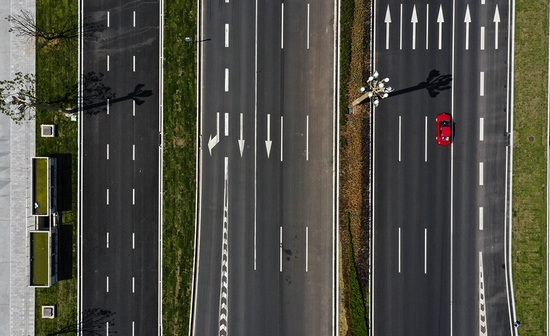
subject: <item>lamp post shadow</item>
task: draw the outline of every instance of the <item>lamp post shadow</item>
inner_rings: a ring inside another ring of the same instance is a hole
[[[399,90],[394,91],[389,93],[389,97],[391,97],[419,90],[426,89],[430,97],[434,98],[442,92],[451,88],[452,74],[441,75],[439,70],[434,69],[430,71],[426,81],[422,82],[415,86]]]

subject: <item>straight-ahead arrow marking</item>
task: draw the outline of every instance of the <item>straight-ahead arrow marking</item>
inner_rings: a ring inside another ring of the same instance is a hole
[[[468,50],[469,50],[469,26],[471,22],[471,18],[470,14],[469,5],[467,5],[465,17],[464,21],[466,25],[466,36],[465,49]]]
[[[412,35],[413,33],[412,40],[412,49],[414,50],[416,47],[416,26],[418,22],[418,19],[415,5],[413,5],[413,10],[411,20],[411,22],[413,26]]]
[[[267,114],[267,140],[265,141],[267,153],[267,157],[269,158],[272,142],[270,138],[270,114]]]
[[[216,134],[213,138],[211,134],[208,143],[208,147],[210,155],[211,155],[211,151],[213,147],[217,145],[219,142],[219,112],[217,112],[216,117],[217,118],[216,123]]]
[[[495,24],[495,49],[498,49],[498,26],[500,21],[500,17],[498,8],[498,4],[497,3],[493,21]]]
[[[440,5],[437,21],[439,28],[438,47],[439,50],[443,49],[442,48],[442,27],[444,22],[444,18],[442,10],[442,6]]]
[[[240,136],[238,142],[241,156],[242,158],[244,147],[245,141],[243,138],[243,113],[240,113]]]
[[[389,49],[389,45],[390,29],[391,17],[389,5],[388,4],[387,9],[384,22],[385,22],[386,26],[386,49]]]

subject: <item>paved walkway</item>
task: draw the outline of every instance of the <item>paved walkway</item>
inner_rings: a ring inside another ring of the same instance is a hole
[[[30,214],[30,193],[31,189],[30,178],[30,159],[35,153],[35,122],[31,121],[20,125],[13,123],[9,117],[0,113],[0,277],[0,336],[23,335],[34,335],[34,289],[28,287],[29,282],[28,241],[28,230],[33,228],[33,219]],[[16,13],[23,9],[35,11],[35,0],[0,0],[0,49],[0,80],[9,79],[17,72],[30,73],[35,73],[35,55],[34,46],[25,40],[14,36],[8,32],[9,24],[5,19],[9,14]]]

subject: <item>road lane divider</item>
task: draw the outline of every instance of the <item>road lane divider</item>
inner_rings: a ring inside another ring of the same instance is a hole
[[[309,155],[309,115],[307,115],[306,118],[306,161],[308,161]]]
[[[135,55],[133,55],[133,62],[132,60],[133,64],[132,62],[133,66],[133,72],[137,71],[134,69],[136,69],[135,64]]]
[[[306,225],[305,239],[306,241],[305,247],[306,245],[306,249],[305,253],[306,257],[305,263],[306,265],[305,269],[307,273],[308,271],[308,261],[309,251],[308,253],[309,246],[308,241],[309,243],[308,228]]]
[[[426,7],[426,50],[430,49],[429,48],[429,4],[427,4]]]
[[[401,227],[399,227],[398,230],[398,273],[401,273]]]
[[[280,252],[279,250],[280,258],[280,272],[282,272],[283,264],[283,229],[281,225],[280,228],[280,241],[279,246]]]
[[[479,82],[480,84],[480,96],[484,96],[485,91],[484,88],[485,81],[484,78],[484,72],[480,72]]]
[[[135,205],[135,188],[133,188],[132,193],[132,204]]]
[[[133,11],[133,27],[136,27],[136,13],[137,12]]]
[[[107,11],[107,27],[110,27],[110,13],[111,12]]]
[[[135,161],[135,144],[133,144],[132,149],[132,160]]]
[[[132,277],[132,293],[135,293],[135,277]]]
[[[110,99],[107,99],[106,108],[106,114],[109,115],[110,109]]]
[[[402,40],[403,30],[403,4],[400,4],[400,22],[399,43],[399,47],[401,51],[402,49],[402,44],[403,38]]]
[[[107,71],[110,71],[110,57],[111,56],[107,55]]]
[[[306,39],[307,37],[306,44],[307,48],[309,51],[310,41],[310,5],[308,2],[307,7],[307,28]]]
[[[224,88],[225,92],[229,92],[229,69],[227,68],[225,68],[225,81]]]
[[[401,116],[399,116],[398,129],[398,161],[401,162],[401,149],[402,129],[402,120]]]
[[[281,49],[283,49],[284,43],[283,44],[284,30],[284,3],[281,3]]]
[[[109,193],[109,189],[107,187],[106,192],[106,204],[109,205],[109,195],[110,197]]]
[[[226,22],[224,31],[225,39],[225,47],[228,48],[229,46],[229,24],[227,23]]]
[[[482,186],[484,185],[484,175],[483,162],[479,162],[479,185]]]
[[[109,246],[109,232],[107,232],[106,235],[106,247],[108,250]]]
[[[484,209],[483,207],[479,207],[478,219],[479,225],[479,230],[482,231],[484,227],[484,220],[483,222],[484,216]]]
[[[479,128],[479,141],[484,141],[484,118],[482,117],[480,117]]]
[[[106,279],[106,291],[108,294],[109,290],[109,276],[107,276]]]
[[[281,137],[280,144],[280,160],[282,163],[283,159],[283,116],[281,116],[281,120],[280,137]]]
[[[106,159],[109,160],[109,144],[107,144],[106,147]]]
[[[135,100],[132,100],[132,115],[135,116],[135,110],[136,104]]]
[[[132,235],[132,249],[135,249],[135,232],[133,232]]]
[[[227,113],[224,113],[224,121],[225,119],[224,126],[224,136],[229,136],[229,113],[225,112]],[[241,115],[242,117],[242,112]]]

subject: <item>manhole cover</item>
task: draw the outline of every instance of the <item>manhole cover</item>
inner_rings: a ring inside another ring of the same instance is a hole
[[[533,137],[535,136],[529,136],[528,138],[529,142],[533,142],[535,138]]]

